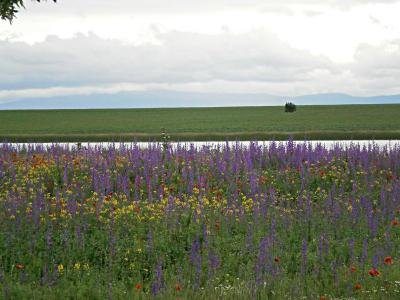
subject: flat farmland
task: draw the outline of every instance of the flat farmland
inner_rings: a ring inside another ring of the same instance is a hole
[[[161,138],[161,129],[164,128],[174,141],[195,140],[266,140],[270,139],[285,140],[289,137],[300,139],[400,139],[400,105],[393,105],[352,105],[330,106],[299,106],[296,113],[285,113],[282,107],[236,107],[202,108],[134,109],[60,110],[30,110],[0,111],[0,141],[28,142],[99,141],[155,141]]]

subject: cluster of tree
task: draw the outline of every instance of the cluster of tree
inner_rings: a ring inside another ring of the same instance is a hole
[[[287,102],[285,105],[285,112],[289,112],[291,113],[296,111],[296,106],[295,104],[291,102]]]
[[[1,19],[6,20],[10,22],[15,18],[17,13],[20,8],[24,8],[24,0],[0,0],[0,15]],[[38,2],[44,1],[42,0],[34,0]],[[51,1],[57,2],[57,0],[53,0]]]

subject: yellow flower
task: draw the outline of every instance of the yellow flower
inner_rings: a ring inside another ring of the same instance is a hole
[[[81,265],[80,264],[79,262],[78,262],[74,264],[74,269],[76,270],[80,270]]]
[[[64,269],[64,266],[61,264],[59,264],[57,268],[58,268],[58,272],[61,273],[63,273]]]
[[[89,268],[89,264],[87,263],[86,262],[83,266],[84,271],[85,270],[88,270]]]

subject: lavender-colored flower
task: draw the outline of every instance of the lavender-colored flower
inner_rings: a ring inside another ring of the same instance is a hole
[[[267,259],[267,254],[270,243],[268,237],[261,239],[259,246],[259,252],[256,263],[255,268],[255,277],[257,286],[260,286],[262,283],[266,267]]]
[[[149,256],[150,255],[153,253],[153,235],[151,230],[150,229],[147,233],[146,250]]]
[[[378,254],[374,254],[372,258],[372,267],[376,269],[378,267],[379,261],[379,256]]]
[[[195,284],[196,288],[199,287],[199,282],[202,270],[202,259],[200,251],[201,251],[200,239],[196,238],[193,242],[191,248],[189,260],[193,267],[194,265],[195,273]]]
[[[304,238],[302,242],[301,253],[301,259],[302,257],[301,264],[301,273],[304,277],[307,271],[308,259],[308,245],[306,240]]]
[[[253,249],[253,226],[252,224],[248,224],[245,243],[245,248],[248,253],[252,253]]]
[[[363,265],[365,264],[368,257],[368,239],[365,238],[363,241],[362,252],[360,259],[360,261]]]
[[[350,239],[348,243],[349,251],[349,258],[350,262],[353,262],[355,258],[354,250],[355,248],[355,241],[353,237],[352,239]]]
[[[220,266],[220,260],[218,256],[214,254],[215,253],[211,250],[210,250],[208,255],[209,267],[209,277],[213,276],[213,275],[217,270]]]
[[[151,292],[154,296],[159,294],[165,287],[164,277],[162,268],[162,264],[159,262],[156,267],[155,272],[155,274],[153,282],[151,286]]]

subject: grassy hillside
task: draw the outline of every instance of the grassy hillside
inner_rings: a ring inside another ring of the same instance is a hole
[[[136,139],[144,141],[160,139],[160,129],[164,127],[171,136],[171,140],[214,140],[237,139],[247,140],[252,139],[287,139],[289,135],[297,139],[400,139],[400,105],[354,105],[332,106],[300,106],[295,114],[285,113],[282,107],[245,107],[199,108],[145,109],[66,110],[0,111],[0,140],[5,141],[115,141]]]

